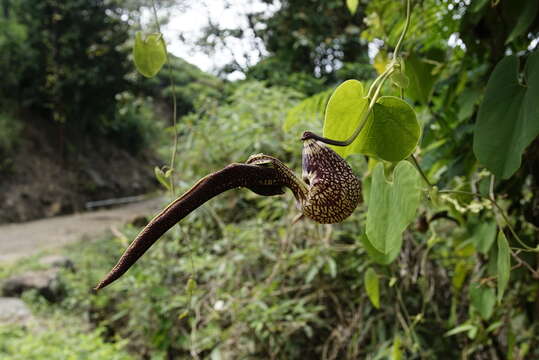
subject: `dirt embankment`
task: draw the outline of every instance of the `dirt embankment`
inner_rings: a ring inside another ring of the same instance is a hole
[[[58,135],[57,129],[43,122],[27,122],[15,153],[8,158],[4,158],[0,165],[0,223],[27,221],[46,217],[83,211],[87,201],[144,194],[158,188],[153,175],[153,167],[161,164],[149,151],[134,156],[102,139],[80,139],[67,141]]]

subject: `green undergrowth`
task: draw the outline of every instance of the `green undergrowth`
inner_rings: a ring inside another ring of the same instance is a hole
[[[124,350],[126,341],[107,343],[103,340],[103,329],[89,330],[75,325],[72,318],[70,322],[65,318],[54,322],[48,321],[46,325],[41,324],[39,329],[31,330],[22,326],[0,326],[0,358],[8,360],[39,360],[43,359],[60,360],[70,359],[91,360],[109,359],[114,360],[129,360],[134,358]]]
[[[362,230],[366,222],[366,204],[360,205],[351,218],[336,226],[317,225],[305,220],[292,224],[297,213],[292,195],[264,198],[244,190],[232,190],[210,201],[190,215],[161,239],[117,282],[94,295],[91,290],[113,265],[140,229],[129,225],[104,238],[68,246],[64,252],[75,262],[76,272],[62,271],[62,282],[68,296],[59,304],[48,304],[36,296],[24,296],[38,315],[52,314],[65,319],[77,319],[88,326],[75,328],[75,340],[66,338],[62,348],[82,339],[105,352],[120,344],[135,358],[164,359],[191,359],[194,352],[202,359],[236,358],[255,359],[385,359],[396,352],[409,359],[457,358],[463,349],[472,355],[508,345],[498,343],[498,337],[507,337],[518,354],[534,355],[536,327],[524,310],[532,306],[538,283],[523,281],[529,276],[523,267],[512,269],[511,280],[519,286],[509,286],[504,295],[504,306],[493,306],[494,282],[488,272],[479,274],[487,281],[479,282],[474,270],[483,253],[496,251],[486,225],[494,222],[488,212],[465,214],[467,221],[462,223],[463,215],[452,209],[446,214],[420,206],[418,219],[404,232],[402,249],[395,261],[388,265],[377,264],[362,242]],[[226,105],[209,98],[199,104],[201,110],[183,118],[176,171],[180,193],[186,191],[197,179],[234,161],[245,161],[250,154],[261,152],[279,157],[298,173],[301,167],[301,144],[298,138],[304,128],[320,131],[321,123],[299,123],[286,133],[282,130],[287,110],[302,100],[302,95],[286,88],[267,88],[262,82],[247,82],[236,88]],[[370,174],[366,162],[353,154],[347,159],[360,177]],[[21,330],[11,329],[10,339],[34,345],[36,336],[16,336]],[[378,296],[365,289],[364,281],[372,281],[373,275],[379,279]],[[35,260],[22,263],[2,274],[12,274],[33,266]],[[364,184],[364,196],[367,200],[370,184],[368,179]],[[523,228],[521,235],[526,241],[533,233]],[[425,218],[431,219],[430,227],[424,228]],[[187,286],[190,278],[196,282],[196,287]],[[370,301],[377,296],[376,307]]]

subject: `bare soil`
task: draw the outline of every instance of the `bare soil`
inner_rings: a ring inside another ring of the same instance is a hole
[[[76,139],[67,136],[58,125],[33,119],[26,121],[23,132],[15,152],[5,155],[0,154],[0,223],[23,222],[48,217],[84,211],[86,202],[91,201],[146,194],[156,189],[158,185],[153,174],[153,167],[163,163],[156,158],[152,149],[146,149],[135,155],[112,144],[110,140],[94,136],[82,135]],[[24,118],[32,118],[29,114]]]
[[[109,231],[112,227],[119,226],[143,216],[151,216],[164,206],[164,197],[155,197],[150,199],[139,202],[113,208],[77,214],[59,216],[23,223],[17,223],[0,225],[0,263],[11,262],[23,257],[29,256],[45,250],[55,249],[70,243],[86,239],[91,240]]]

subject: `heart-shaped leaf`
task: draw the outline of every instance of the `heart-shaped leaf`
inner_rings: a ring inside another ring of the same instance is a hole
[[[420,127],[413,109],[404,101],[396,97],[386,97],[379,98],[367,120],[364,127],[358,137],[347,147],[331,146],[342,158],[355,153],[371,155],[387,161],[396,162],[408,157],[417,145],[420,137]],[[362,115],[368,109],[368,100],[363,95],[363,87],[360,81],[354,80],[347,80],[336,89],[329,100],[326,110],[323,133],[325,137],[336,140],[346,140],[353,134],[359,125]]]
[[[373,171],[371,187],[369,197],[369,206],[367,215],[366,230],[367,238],[376,250],[384,254],[390,254],[402,245],[402,233],[408,225],[414,219],[420,200],[420,177],[416,169],[408,161],[402,161],[395,167],[392,183],[387,182],[385,178],[383,164],[379,163]]]
[[[373,114],[369,117],[365,126],[353,144],[355,152],[375,156],[386,161],[395,162],[402,160],[409,156],[413,151],[417,145],[420,137],[420,127],[415,112],[409,104],[399,98],[388,96],[384,96],[379,98],[373,109]]]
[[[508,178],[520,167],[522,152],[539,133],[539,107],[536,102],[539,97],[539,50],[528,56],[524,76],[526,86],[521,85],[518,80],[518,60],[516,56],[508,56],[501,60],[496,66],[488,81],[484,98],[479,110],[478,116],[474,131],[473,150],[478,160],[499,178]]]
[[[373,268],[369,267],[365,273],[364,279],[364,283],[367,294],[370,300],[374,307],[378,309],[380,308],[379,285],[379,280],[378,276]]]
[[[345,140],[349,138],[358,126],[362,113],[368,108],[368,102],[363,93],[363,85],[358,80],[347,80],[337,87],[328,102],[326,110],[323,132],[323,136],[329,138],[337,140]],[[331,146],[337,153],[343,157],[355,153],[354,149],[357,145],[359,140],[357,138],[353,143],[346,147],[341,147]]]
[[[407,76],[402,72],[401,71],[397,71],[391,75],[391,79],[394,84],[400,88],[405,89],[409,86],[409,80]]]
[[[435,81],[437,77],[433,72],[435,65],[413,54],[410,54],[405,61],[405,74],[409,80],[409,87],[407,88],[406,95],[413,99],[427,105],[430,98]]]
[[[147,35],[145,39],[142,38],[142,32],[137,32],[135,36],[135,43],[133,51],[135,66],[140,73],[146,77],[151,77],[155,76],[166,62],[167,57],[165,44],[161,34],[157,33]]]

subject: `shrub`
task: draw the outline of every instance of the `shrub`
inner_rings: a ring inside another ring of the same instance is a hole
[[[21,326],[8,325],[0,326],[0,357],[5,360],[39,360],[43,359],[58,360],[72,359],[77,360],[100,360],[104,359],[117,360],[129,360],[133,358],[124,351],[125,342],[105,343],[102,338],[102,329],[91,331],[84,331],[70,323],[63,326],[49,324],[39,330],[28,330]]]
[[[21,122],[13,117],[8,113],[4,112],[0,112],[0,153],[9,154],[14,148],[18,142],[20,138],[23,126]]]

